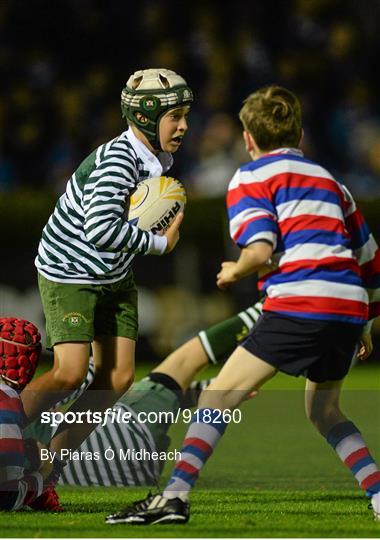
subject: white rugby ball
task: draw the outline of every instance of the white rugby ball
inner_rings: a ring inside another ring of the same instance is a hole
[[[128,221],[134,225],[144,230],[148,230],[156,234],[163,234],[169,226],[177,214],[184,209],[186,202],[186,193],[184,187],[180,181],[171,177],[164,176],[160,176],[141,181],[130,198],[130,202],[128,214]]]

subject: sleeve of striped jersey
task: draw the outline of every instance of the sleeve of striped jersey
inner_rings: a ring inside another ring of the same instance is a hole
[[[367,290],[369,298],[369,318],[370,320],[380,315],[380,251],[377,243],[356,204],[351,194],[346,187],[343,187],[345,198],[345,223],[351,239],[351,247],[360,265],[363,284]]]
[[[269,189],[265,182],[260,181],[254,177],[251,171],[243,172],[238,170],[230,183],[227,195],[227,206],[230,228],[230,233],[233,240],[239,247],[243,248],[256,241],[268,241],[273,245],[273,249],[276,250],[278,229],[277,225],[276,214]]]
[[[85,233],[89,241],[100,250],[116,252],[125,251],[129,253],[152,254],[162,254],[166,247],[166,239],[142,230],[128,222],[124,217],[125,202],[134,188],[136,172],[134,163],[124,155],[117,158],[113,157],[104,159],[91,174],[85,186],[83,199],[85,218]]]

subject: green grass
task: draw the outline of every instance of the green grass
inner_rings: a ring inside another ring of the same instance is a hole
[[[0,537],[239,537],[380,537],[380,524],[373,521],[372,512],[367,509],[367,502],[355,481],[330,448],[305,418],[303,410],[303,380],[278,375],[259,395],[242,405],[242,423],[229,426],[214,455],[206,465],[191,498],[192,510],[190,522],[183,526],[145,526],[104,525],[104,516],[147,494],[147,488],[59,488],[61,500],[66,509],[64,514],[48,514],[26,511],[12,514],[0,513]],[[342,398],[342,405],[347,414],[360,428],[375,458],[380,462],[380,411],[379,368],[374,364],[354,368],[345,382]],[[186,426],[179,423],[171,428],[172,448],[179,448]],[[169,462],[165,467],[162,484],[168,476],[173,464]]]
[[[161,525],[148,526],[108,525],[104,524],[104,517],[122,505],[144,495],[145,490],[108,488],[64,488],[60,490],[62,500],[67,510],[65,514],[47,514],[26,511],[8,515],[0,514],[0,522],[5,537],[93,538],[108,537],[120,538],[161,537],[167,538],[226,537],[274,538],[278,537],[363,538],[378,538],[380,533],[380,524],[374,522],[363,498],[357,491],[311,490],[304,491],[290,490],[224,490],[198,491],[194,494],[192,504],[192,515],[188,524],[175,526]]]
[[[366,508],[366,502],[357,491],[309,490],[305,491],[291,490],[226,490],[197,491],[193,497],[191,518],[188,524],[172,526],[164,525],[146,526],[104,525],[104,517],[125,503],[141,497],[147,491],[131,489],[127,490],[113,488],[61,488],[61,499],[67,510],[64,514],[45,514],[26,511],[8,516],[2,532],[7,537],[178,537],[293,537],[380,537],[380,524],[373,521],[371,512]]]

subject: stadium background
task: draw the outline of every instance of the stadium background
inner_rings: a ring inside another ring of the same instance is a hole
[[[0,275],[0,314],[24,316],[43,328],[43,316],[36,284],[36,274],[33,263],[41,230],[66,182],[80,161],[97,145],[118,135],[125,127],[120,114],[119,96],[129,74],[142,67],[160,66],[174,69],[185,77],[196,95],[190,118],[190,130],[170,172],[186,184],[189,200],[181,241],[173,255],[149,261],[143,258],[135,262],[135,276],[140,288],[141,334],[138,356],[142,360],[156,361],[204,326],[221,319],[255,299],[255,281],[246,279],[227,293],[216,291],[215,276],[221,261],[237,254],[227,234],[224,200],[226,185],[237,166],[248,159],[243,148],[237,113],[244,98],[257,87],[274,82],[298,92],[303,103],[305,135],[304,148],[308,155],[323,164],[351,189],[376,236],[380,241],[380,104],[378,97],[380,3],[376,0],[282,0],[271,2],[234,0],[233,6],[219,2],[90,0],[0,0],[0,229],[2,237]],[[379,330],[375,327],[375,338],[379,343]]]

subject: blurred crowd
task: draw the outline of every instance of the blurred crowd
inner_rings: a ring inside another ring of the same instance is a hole
[[[274,83],[286,86],[300,95],[303,105],[305,136],[303,146],[310,157],[320,161],[350,187],[358,198],[380,197],[380,107],[378,96],[380,3],[376,0],[256,0],[228,3],[200,1],[142,0],[131,2],[123,0],[0,0],[0,191],[30,188],[62,192],[68,178],[84,156],[100,143],[114,137],[125,128],[120,113],[119,96],[129,74],[142,67],[167,67],[182,73],[194,91],[196,99],[191,115],[189,135],[178,155],[173,173],[185,181],[190,197],[218,197],[224,194],[229,179],[238,165],[247,160],[241,138],[241,129],[237,117],[242,101],[250,92],[263,85]]]

